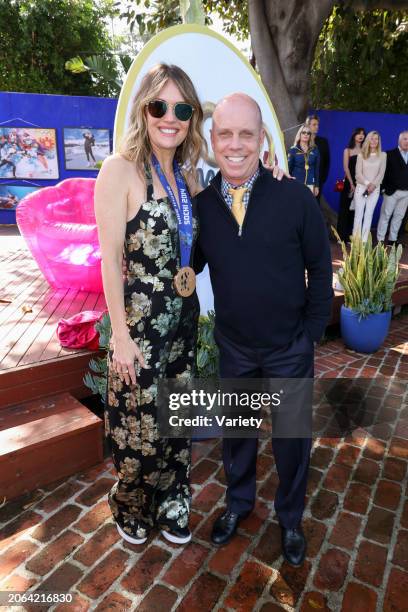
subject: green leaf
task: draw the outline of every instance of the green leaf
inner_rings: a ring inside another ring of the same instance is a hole
[[[75,74],[79,74],[85,72],[87,72],[89,69],[84,63],[82,59],[78,56],[68,60],[65,64],[65,69]]]
[[[201,25],[205,25],[205,17],[201,0],[180,0],[180,12],[182,19],[183,23],[196,23]]]

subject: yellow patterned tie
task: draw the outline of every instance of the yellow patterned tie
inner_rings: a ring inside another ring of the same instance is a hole
[[[243,197],[248,188],[244,187],[235,189],[231,188],[230,187],[229,192],[232,196],[233,200],[232,204],[231,211],[238,223],[241,228],[245,215],[245,207],[243,201]]]

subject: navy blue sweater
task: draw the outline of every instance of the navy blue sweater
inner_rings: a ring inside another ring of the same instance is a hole
[[[318,203],[308,188],[294,180],[285,179],[278,181],[260,165],[260,174],[252,189],[241,233],[237,223],[221,194],[221,173],[217,174],[208,187],[197,196],[200,231],[194,258],[194,266],[197,273],[208,263],[214,296],[216,327],[232,341],[252,347],[282,347],[288,344],[303,330],[316,342],[321,337],[330,317],[333,292],[331,255],[327,232]],[[308,277],[307,286],[305,280],[305,270]]]

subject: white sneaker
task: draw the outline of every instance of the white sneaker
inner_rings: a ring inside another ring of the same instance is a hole
[[[138,538],[134,536],[132,536],[128,534],[117,524],[116,524],[118,532],[122,538],[123,539],[129,543],[139,545],[145,543],[147,539],[147,535],[146,537]]]
[[[165,539],[172,543],[179,544],[185,544],[189,542],[192,538],[190,530],[186,527],[184,528],[179,528],[174,531],[167,531],[162,528],[161,533]]]

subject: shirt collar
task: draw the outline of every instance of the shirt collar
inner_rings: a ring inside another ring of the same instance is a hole
[[[223,194],[229,192],[227,191],[231,188],[233,189],[245,187],[249,190],[251,190],[253,186],[254,183],[258,177],[260,172],[259,167],[258,167],[253,175],[246,181],[245,182],[238,185],[233,185],[222,176],[222,190]]]

